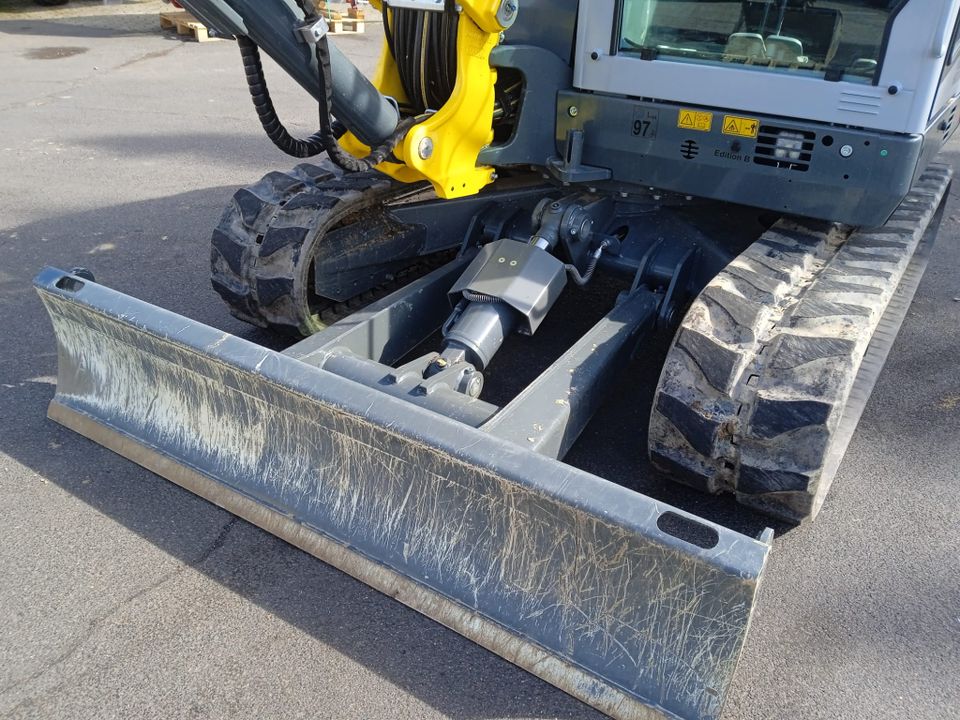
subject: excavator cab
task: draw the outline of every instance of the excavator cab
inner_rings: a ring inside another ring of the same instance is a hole
[[[677,0],[627,0],[624,4],[620,49],[625,52],[636,52],[649,58],[679,58],[694,62],[739,64],[778,72],[823,75],[852,82],[870,83],[879,65],[888,24],[900,3],[868,4],[854,0],[835,2],[816,2],[808,0],[781,0],[732,2]]]

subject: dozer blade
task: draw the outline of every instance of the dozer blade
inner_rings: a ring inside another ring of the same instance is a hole
[[[59,382],[48,412],[53,419],[295,545],[467,637],[609,715],[619,718],[717,718],[745,638],[769,545],[769,532],[756,541],[454,420],[61,271],[47,268],[34,281],[52,319],[59,346]]]

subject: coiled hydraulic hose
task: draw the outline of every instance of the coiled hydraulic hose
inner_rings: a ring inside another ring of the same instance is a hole
[[[320,131],[305,139],[300,139],[292,137],[278,118],[267,87],[258,46],[246,36],[238,35],[237,41],[242,57],[245,75],[251,97],[262,126],[269,139],[285,153],[297,158],[306,158],[314,156],[326,150]]]
[[[441,108],[451,96],[456,83],[457,67],[457,37],[459,17],[454,0],[445,0],[443,13],[392,7],[384,7],[383,18],[384,33],[389,50],[395,61],[399,78],[409,105],[406,109],[415,114]]]
[[[312,157],[326,151],[331,160],[348,172],[368,171],[387,159],[412,126],[421,118],[411,117],[401,120],[393,134],[375,148],[364,158],[356,158],[341,147],[338,142],[338,130],[331,116],[332,82],[328,41],[324,35],[316,44],[316,54],[319,68],[320,86],[319,114],[320,130],[309,138],[299,139],[291,136],[278,117],[267,87],[258,46],[247,36],[238,36],[237,41],[240,49],[249,91],[262,126],[269,139],[282,151],[296,158]]]

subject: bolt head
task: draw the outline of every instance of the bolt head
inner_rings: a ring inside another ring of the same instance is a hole
[[[483,387],[483,381],[482,376],[478,374],[474,374],[469,380],[467,388],[467,393],[469,396],[474,398],[479,397]]]
[[[496,14],[498,22],[504,27],[510,27],[515,20],[519,7],[517,0],[503,0],[500,4]]]
[[[577,106],[573,105],[571,105],[568,109],[568,115],[571,117],[577,117],[579,110]]]
[[[426,160],[432,156],[434,148],[433,140],[429,137],[423,137],[418,146],[418,154],[421,159]]]

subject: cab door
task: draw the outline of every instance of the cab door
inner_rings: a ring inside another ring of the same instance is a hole
[[[952,4],[951,14],[956,18],[951,22],[950,17],[943,17],[943,25],[934,36],[934,44],[944,47],[948,29],[952,27],[949,37],[949,43],[945,46],[943,70],[940,79],[937,93],[931,111],[930,118],[931,122],[938,117],[941,113],[960,92],[960,14],[958,14],[958,3],[947,0],[944,4],[945,11]],[[933,52],[939,52],[939,48],[935,47]]]

